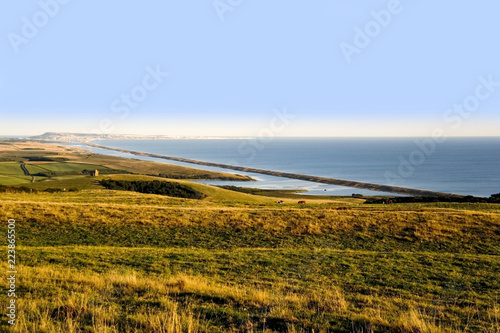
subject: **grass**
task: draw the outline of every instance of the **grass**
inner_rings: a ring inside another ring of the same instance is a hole
[[[499,205],[401,204],[382,211],[387,205],[366,206],[352,202],[326,203],[322,200],[305,207],[290,203],[278,206],[270,197],[254,196],[255,201],[248,201],[249,194],[234,192],[234,201],[220,202],[226,190],[199,184],[191,185],[214,194],[203,200],[184,199],[117,191],[93,190],[74,193],[6,194],[0,198],[0,219],[15,218],[20,222],[17,227],[21,303],[17,331],[58,332],[182,332],[383,332],[499,332],[499,324],[500,218]],[[147,176],[111,175],[123,179],[152,179]]]
[[[20,166],[20,163],[16,162],[0,162],[0,173],[1,175],[10,176],[24,176],[24,172],[22,170]]]
[[[32,178],[31,176],[16,176],[0,175],[0,185],[11,186],[19,185],[23,185],[27,184],[31,182]]]
[[[102,189],[102,186],[100,186],[94,177],[87,176],[83,175],[68,175],[64,176],[56,176],[49,179],[36,176],[36,179],[41,181],[23,185],[26,187],[31,188],[36,190],[43,191],[49,189],[54,189],[67,190],[72,189],[81,190]]]
[[[98,165],[91,164],[77,163],[35,163],[31,162],[26,164],[26,166],[30,174],[45,173],[80,173],[85,170],[99,170],[100,172],[105,171],[111,171],[112,169]]]
[[[68,245],[153,246],[177,246],[188,247],[195,243],[197,247],[207,248],[292,247],[300,246],[381,251],[444,251],[454,253],[497,254],[500,249],[500,237],[498,233],[498,213],[480,212],[444,213],[440,211],[367,211],[362,208],[347,210],[338,210],[334,207],[299,208],[294,205],[279,206],[258,196],[252,207],[236,201],[231,207],[225,207],[213,200],[205,204],[197,200],[170,198],[168,206],[120,203],[113,201],[106,203],[108,191],[95,191],[88,194],[96,197],[97,202],[72,204],[67,202],[44,202],[38,199],[52,195],[31,195],[35,201],[29,201],[29,194],[16,196],[23,201],[0,202],[0,207],[6,216],[15,216],[25,221],[20,229],[25,237],[24,244],[34,246],[46,245]],[[142,197],[135,194],[129,202]]]
[[[160,176],[165,178],[184,179],[216,179],[239,180],[251,180],[249,177],[222,172],[207,171],[188,167],[167,164],[155,162],[151,162],[135,159],[129,159],[111,156],[95,154],[82,153],[80,154],[72,154],[69,158],[73,161],[83,163],[90,163],[105,166],[111,168],[122,169],[134,173],[155,176]]]
[[[184,332],[190,327],[193,332],[264,331],[272,332],[311,331],[348,332],[355,328],[361,331],[428,332],[498,331],[498,284],[494,275],[499,266],[498,259],[488,256],[450,255],[427,253],[400,253],[382,254],[374,252],[309,249],[240,249],[236,251],[168,248],[62,247],[20,248],[20,250],[22,263],[18,269],[21,277],[23,294],[19,322],[37,332],[72,331],[71,327],[93,331],[162,332]],[[178,322],[176,330],[168,329],[168,323]],[[481,281],[490,281],[485,286]],[[28,264],[22,258],[29,258]]]
[[[281,199],[285,198],[297,200],[305,200],[307,201],[312,199],[315,203],[319,200],[323,200],[326,202],[339,202],[339,200],[343,202],[354,203],[362,203],[366,200],[361,198],[356,198],[352,196],[342,196],[320,195],[316,195],[300,194],[303,192],[307,192],[307,190],[298,190],[300,189],[292,190],[270,189],[251,188],[231,186],[218,186],[218,187],[238,192],[246,193],[254,195],[277,198]]]
[[[355,198],[308,197],[306,206],[297,204],[297,196],[289,193],[272,192],[245,193],[179,180],[171,180],[192,188],[207,196],[199,200],[103,189],[96,181],[108,178],[128,181],[165,179],[148,175],[118,174],[95,177],[81,176],[63,176],[25,185],[42,190],[47,187],[78,188],[80,192],[42,193],[0,193],[0,221],[16,218],[18,315],[16,327],[9,327],[4,314],[0,318],[0,332],[249,332],[398,332],[402,333],[447,332],[500,332],[500,204],[416,203],[385,205],[367,205]],[[71,158],[74,164],[83,152],[68,152],[59,146],[58,156]],[[7,300],[6,293],[0,293],[0,307],[5,308]],[[3,223],[0,228],[5,236],[7,225]],[[28,145],[9,149],[37,148]],[[115,168],[126,169],[121,161]],[[4,153],[4,159],[16,157]],[[0,264],[7,271],[5,259]],[[22,151],[35,154],[35,150]],[[278,198],[285,203],[276,204]]]

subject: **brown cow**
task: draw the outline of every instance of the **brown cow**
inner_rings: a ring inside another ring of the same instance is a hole
[[[298,204],[306,204],[306,201],[298,201]]]

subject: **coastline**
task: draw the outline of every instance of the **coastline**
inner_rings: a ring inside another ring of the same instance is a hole
[[[97,148],[127,153],[138,156],[145,156],[175,161],[180,162],[232,170],[268,175],[278,177],[301,180],[325,184],[343,186],[347,187],[364,189],[374,191],[392,193],[410,196],[453,197],[464,197],[461,195],[450,193],[432,191],[402,187],[362,182],[315,176],[268,170],[255,168],[243,167],[219,163],[202,161],[191,159],[142,152],[118,148],[109,147],[100,145],[88,141],[84,141],[86,145]]]

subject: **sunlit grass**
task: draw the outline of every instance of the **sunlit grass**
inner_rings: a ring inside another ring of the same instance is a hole
[[[271,197],[250,195],[185,181],[178,181],[205,194],[205,199],[197,200],[101,189],[97,181],[105,177],[127,180],[151,180],[159,178],[143,175],[115,175],[94,177],[80,176],[59,177],[29,185],[65,189],[77,187],[80,192],[42,193],[0,193],[0,220],[16,219],[18,316],[14,332],[376,332],[500,332],[500,206],[493,204],[421,203],[385,205],[364,205],[360,199],[344,198],[307,199],[307,205],[298,205],[296,197],[290,195],[281,206]],[[168,170],[156,164],[143,167],[138,163],[105,157],[68,154],[75,162],[84,159],[97,164],[106,163],[158,173]],[[11,330],[2,316],[0,332]],[[0,293],[0,306],[5,309],[6,293]],[[192,172],[174,166],[169,172]],[[5,260],[0,266],[6,270]]]
[[[473,331],[496,332],[499,328],[495,285],[481,289],[474,286],[477,271],[489,271],[492,275],[498,265],[497,259],[490,256],[480,257],[425,254],[396,254],[387,256],[381,263],[377,263],[378,254],[358,251],[292,250],[260,250],[218,251],[179,249],[72,247],[68,248],[21,248],[20,253],[26,257],[18,267],[20,293],[17,332],[178,332],[283,331],[287,332],[336,331],[460,332],[467,329]],[[474,269],[465,269],[458,275],[448,268],[440,269],[438,265],[460,267],[459,262],[478,259],[483,262]],[[445,279],[440,290],[425,281],[431,277]],[[82,257],[92,259],[79,267],[72,261]],[[380,275],[389,280],[385,283],[376,282]],[[433,261],[435,266],[428,266],[427,261]],[[406,274],[399,276],[404,269]]]

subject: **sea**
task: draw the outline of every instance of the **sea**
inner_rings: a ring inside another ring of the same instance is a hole
[[[493,194],[500,193],[500,137],[470,137],[438,139],[426,138],[263,138],[241,139],[181,139],[159,140],[97,140],[93,143],[105,146],[156,154],[270,170],[405,187],[450,193],[488,197]],[[217,185],[228,185],[274,189],[296,189],[312,195],[378,195],[387,193],[310,182],[183,163],[101,149],[75,143],[74,146],[92,150],[97,153],[182,165],[198,168],[251,175],[257,182],[213,181],[199,181],[206,184]]]

